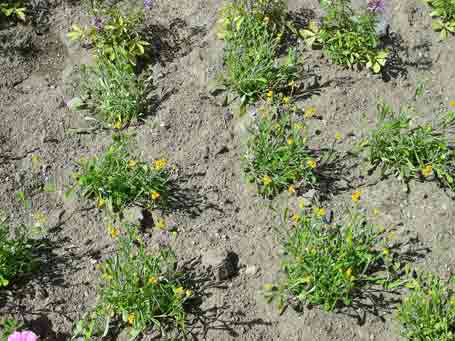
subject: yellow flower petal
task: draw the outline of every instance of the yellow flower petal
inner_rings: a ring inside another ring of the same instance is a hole
[[[317,165],[316,161],[314,160],[308,160],[307,162],[307,166],[311,169],[315,169]]]
[[[362,193],[361,191],[356,191],[352,193],[351,198],[354,203],[356,203],[360,201]]]
[[[427,177],[431,175],[433,171],[433,166],[430,164],[427,165],[423,168],[422,168],[421,172],[424,177]]]
[[[150,195],[152,199],[153,200],[155,201],[159,199],[161,195],[156,191],[152,191],[150,194]]]
[[[263,184],[266,186],[270,185],[272,183],[272,179],[271,177],[266,175],[267,176],[264,176],[262,180],[263,180]]]

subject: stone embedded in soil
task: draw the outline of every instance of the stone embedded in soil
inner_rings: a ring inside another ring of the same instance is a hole
[[[223,250],[209,250],[202,256],[202,263],[215,277],[217,281],[221,281],[226,280],[235,276],[238,272],[238,266],[239,258],[237,254],[231,251]]]
[[[259,269],[258,267],[253,265],[254,266],[247,266],[247,268],[245,270],[245,274],[249,276],[252,276],[258,273]]]

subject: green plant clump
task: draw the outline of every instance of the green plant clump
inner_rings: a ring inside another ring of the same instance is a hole
[[[426,1],[432,9],[431,16],[435,18],[432,24],[433,30],[440,32],[440,39],[443,40],[447,39],[449,33],[455,34],[455,0],[426,0]]]
[[[375,73],[379,73],[387,61],[388,52],[380,48],[380,40],[376,31],[377,17],[377,11],[367,10],[359,14],[355,13],[351,6],[351,0],[326,0],[321,3],[327,14],[323,19],[322,24],[318,26],[313,20],[307,29],[301,30],[301,35],[306,41],[307,45],[314,47],[322,47],[323,51],[333,63],[350,67],[361,67],[365,66],[371,69]]]
[[[444,341],[451,341],[455,340],[454,329],[455,331],[455,293],[453,287],[455,279],[452,279],[452,283],[447,284],[433,274],[423,273],[407,285],[411,290],[399,308],[397,314],[398,319],[401,325],[401,335],[409,340],[416,341],[427,341],[431,340]]]
[[[93,66],[88,65],[83,67],[81,87],[82,99],[85,104],[90,109],[103,121],[108,123],[119,129],[129,123],[140,118],[143,114],[145,104],[142,100],[144,96],[144,83],[135,75],[133,66],[120,56],[115,64],[105,58],[99,58]]]
[[[453,124],[454,113],[449,112],[444,120],[436,124],[425,124],[412,126],[410,116],[405,111],[399,114],[393,113],[388,106],[380,105],[380,121],[377,128],[372,133],[367,143],[369,161],[375,167],[380,167],[384,176],[391,175],[399,176],[406,183],[412,178],[430,179],[436,177],[442,185],[450,188],[455,192],[455,185],[453,177],[455,173],[455,154],[449,143],[448,138],[445,133],[447,128]]]
[[[288,89],[289,83],[297,79],[298,63],[297,53],[295,49],[289,49],[287,57],[283,60],[278,60],[280,46],[284,31],[283,21],[285,16],[285,7],[283,2],[279,0],[264,0],[258,1],[240,0],[226,6],[221,12],[222,31],[220,35],[225,40],[225,54],[224,58],[225,68],[224,84],[240,96],[242,104],[250,104],[271,90],[276,91]]]
[[[159,251],[151,253],[146,250],[143,240],[139,236],[135,227],[128,226],[125,234],[116,236],[118,249],[114,256],[102,263],[100,267],[103,282],[99,289],[98,299],[95,308],[76,324],[73,339],[83,335],[85,341],[92,340],[92,335],[107,335],[111,326],[116,322],[129,327],[130,340],[134,339],[147,330],[153,328],[164,336],[169,332],[179,331],[184,332],[185,324],[185,304],[193,295],[192,291],[183,286],[184,273],[176,271],[176,257],[171,248],[167,246],[160,247]]]
[[[75,24],[72,26],[72,30],[68,35],[70,39],[93,45],[97,56],[106,58],[111,61],[115,61],[119,56],[126,58],[130,63],[135,64],[137,57],[143,55],[146,47],[149,43],[144,40],[141,33],[140,28],[144,20],[144,9],[131,8],[127,10],[127,14],[122,13],[121,9],[117,6],[107,6],[103,4],[99,4],[95,2],[90,11],[92,18],[92,24],[86,27],[81,27]]]
[[[23,226],[16,230],[14,238],[10,238],[10,232],[8,227],[4,222],[0,222],[0,288],[10,285],[19,275],[31,272],[35,266],[36,263],[34,259],[32,246],[29,242],[29,238]]]
[[[290,217],[294,225],[284,238],[285,259],[283,263],[283,269],[288,279],[278,292],[282,305],[289,295],[306,304],[320,305],[327,311],[351,305],[356,297],[361,297],[363,289],[368,289],[378,285],[389,289],[399,284],[398,276],[395,276],[395,268],[400,265],[394,259],[387,245],[386,237],[388,232],[383,228],[369,223],[364,215],[356,210],[350,211],[343,223],[337,224],[328,224],[326,220],[326,211],[322,208],[314,208],[312,213],[306,212]]]
[[[7,1],[9,2],[0,2],[0,25],[3,19],[13,18],[16,18],[22,21],[25,21],[26,16],[25,15],[26,8],[22,6],[23,5],[19,2],[14,2],[16,3],[11,2]]]
[[[271,197],[292,186],[289,190],[311,186],[317,182],[317,162],[311,155],[307,146],[303,123],[293,122],[289,113],[279,114],[275,112],[271,112],[256,121],[255,125],[250,131],[246,152],[243,158],[243,169],[248,181],[257,184],[259,193],[267,197]]]
[[[166,166],[166,159],[155,160],[153,164],[138,160],[130,152],[128,141],[125,136],[114,136],[114,141],[104,153],[99,157],[80,162],[81,169],[76,175],[78,186],[83,197],[96,200],[99,208],[107,206],[111,212],[119,212],[127,206],[134,205],[165,208],[170,194],[170,174]]]

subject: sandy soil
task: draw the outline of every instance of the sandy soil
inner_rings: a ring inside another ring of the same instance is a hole
[[[256,196],[254,189],[244,185],[240,165],[246,118],[239,118],[235,107],[221,107],[222,98],[210,95],[210,85],[222,69],[223,43],[216,39],[215,26],[222,0],[157,0],[148,20],[165,28],[160,31],[163,44],[156,54],[159,60],[152,66],[152,74],[158,87],[155,94],[160,99],[155,114],[147,118],[144,124],[128,129],[137,134],[138,146],[147,161],[164,156],[177,165],[187,193],[193,198],[193,208],[173,213],[169,218],[175,221],[180,231],[175,246],[181,260],[202,258],[196,268],[203,273],[204,266],[220,253],[231,251],[238,255],[240,270],[237,276],[207,290],[200,307],[202,322],[194,322],[195,340],[385,340],[399,340],[392,313],[367,314],[364,323],[347,314],[328,314],[316,308],[299,313],[289,308],[280,316],[276,307],[267,303],[260,292],[263,285],[274,281],[278,276],[281,249],[273,229],[276,223],[268,202]],[[80,63],[90,60],[88,53],[67,42],[65,34],[82,15],[81,7],[74,3],[52,3],[49,30],[38,35],[31,27],[20,28],[29,34],[31,40],[24,51],[0,49],[0,208],[15,223],[32,223],[31,211],[47,213],[50,227],[46,235],[52,245],[45,257],[46,265],[38,275],[2,297],[0,312],[24,320],[45,340],[69,340],[73,322],[93,305],[98,277],[94,267],[99,260],[109,256],[114,246],[104,231],[103,213],[74,198],[66,199],[64,195],[77,159],[98,153],[109,143],[111,131],[101,131],[91,134],[74,134],[70,129],[88,126],[83,113],[71,112],[63,103],[72,96],[70,87],[72,71]],[[397,53],[402,58],[395,73],[384,79],[369,73],[346,70],[330,64],[316,51],[305,51],[305,62],[308,68],[318,74],[321,87],[315,94],[300,101],[301,106],[315,106],[322,119],[312,121],[310,126],[319,132],[311,142],[316,146],[323,146],[332,141],[337,131],[345,136],[338,150],[349,150],[376,122],[375,110],[378,99],[384,99],[396,107],[413,102],[423,118],[431,118],[455,98],[455,36],[442,43],[431,29],[428,8],[418,0],[391,0],[388,9],[389,29],[402,41]],[[346,174],[352,187],[365,182],[363,197],[368,206],[380,210],[380,218],[384,224],[400,224],[401,236],[414,236],[422,247],[431,251],[415,264],[446,277],[455,271],[453,244],[455,229],[455,202],[435,184],[412,182],[410,194],[405,192],[400,180],[392,179],[378,182],[374,176],[363,180],[364,170],[355,169]],[[337,212],[349,204],[351,188],[330,194],[326,205]],[[290,0],[290,10],[317,9],[318,0]],[[24,191],[33,205],[28,211],[16,199],[16,191]],[[424,95],[414,103],[415,88],[419,82],[424,82]],[[57,190],[51,193],[41,190],[48,181],[55,182]],[[0,31],[3,38],[14,29]],[[32,162],[32,155],[39,156],[40,163]],[[285,198],[279,197],[273,204],[281,204]]]

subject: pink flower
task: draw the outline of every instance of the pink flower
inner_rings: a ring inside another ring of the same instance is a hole
[[[8,337],[8,341],[36,341],[38,340],[38,336],[32,332],[30,331],[26,331],[18,332],[16,331]]]

